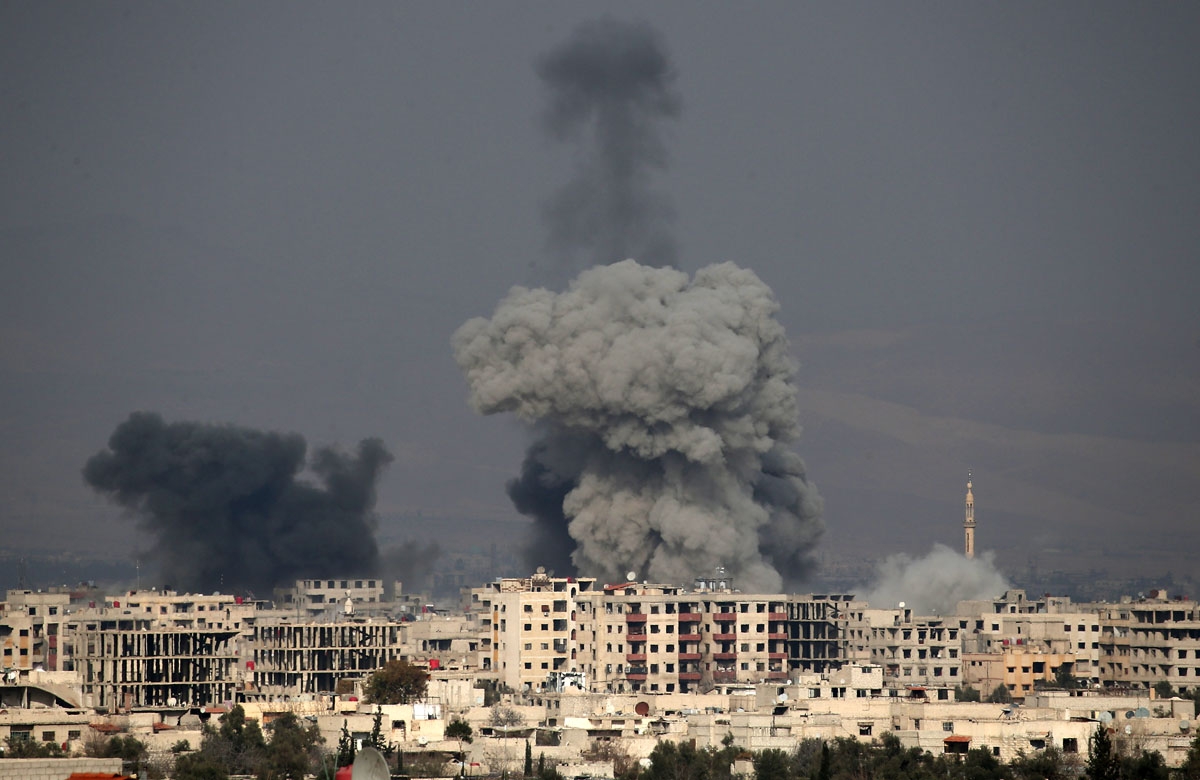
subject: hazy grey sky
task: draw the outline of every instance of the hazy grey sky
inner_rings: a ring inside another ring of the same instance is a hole
[[[964,472],[975,469],[980,547],[998,547],[1001,565],[1079,545],[1104,566],[1190,551],[1192,574],[1200,541],[1200,269],[1200,6],[1182,3],[428,3],[110,3],[0,4],[0,524],[4,547],[116,550],[134,537],[134,525],[84,488],[79,469],[131,411],[303,433],[313,445],[380,436],[397,456],[381,483],[380,513],[513,519],[503,484],[518,471],[527,436],[514,421],[474,416],[449,346],[450,333],[469,317],[488,314],[512,284],[538,284],[547,252],[541,205],[571,174],[570,150],[545,139],[538,122],[545,98],[532,64],[583,21],[601,15],[647,21],[661,32],[674,61],[683,110],[666,135],[671,168],[654,183],[673,200],[679,264],[688,271],[726,259],[751,268],[774,289],[801,368],[802,454],[825,498],[831,549],[850,549],[868,529],[871,549],[925,550],[935,538],[957,546]]]

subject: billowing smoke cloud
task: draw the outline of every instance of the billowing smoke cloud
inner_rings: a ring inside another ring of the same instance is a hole
[[[630,569],[656,581],[684,583],[723,564],[742,588],[771,591],[802,579],[811,568],[809,554],[821,534],[820,499],[806,478],[802,460],[787,447],[799,434],[793,364],[771,290],[752,272],[727,263],[703,268],[691,279],[681,271],[649,267],[629,260],[583,272],[564,293],[515,287],[488,319],[478,318],[465,323],[453,337],[456,360],[468,379],[472,407],[484,414],[511,412],[534,426],[539,436],[509,492],[520,510],[534,515],[538,562],[556,570],[619,579]]]
[[[666,228],[673,213],[666,199],[649,188],[652,171],[666,167],[667,155],[658,129],[663,121],[678,116],[681,102],[673,90],[674,73],[658,34],[648,25],[605,19],[583,23],[566,43],[543,56],[535,67],[549,94],[543,123],[550,137],[557,142],[573,142],[578,150],[576,175],[544,206],[551,250],[569,270],[636,257],[646,264],[667,265],[675,259],[675,243]]]
[[[999,597],[1009,586],[1007,580],[996,567],[991,553],[985,553],[981,558],[970,559],[942,544],[936,544],[926,556],[915,559],[903,553],[890,556],[879,564],[875,583],[865,590],[864,597],[874,608],[894,608],[902,601],[918,615],[936,615],[952,613],[958,601],[991,599]]]
[[[363,440],[353,455],[327,448],[317,449],[307,463],[320,485],[297,479],[306,463],[306,442],[301,436],[190,422],[167,423],[156,413],[134,413],[114,430],[107,448],[88,460],[82,473],[88,485],[136,514],[155,539],[153,551],[167,583],[180,590],[249,590],[262,592],[302,577],[370,575],[378,569],[379,557],[374,535],[375,483],[382,469],[393,459],[378,439]]]

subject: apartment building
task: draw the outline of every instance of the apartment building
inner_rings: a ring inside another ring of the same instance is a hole
[[[934,687],[944,692],[963,683],[962,630],[954,619],[915,616],[911,608],[901,607],[894,609],[862,609],[857,612],[848,628],[851,655],[857,661],[877,665],[882,668],[885,686],[893,691],[915,687]]]
[[[335,691],[339,680],[343,678],[356,679],[370,674],[392,660],[403,656],[403,624],[392,622],[363,622],[292,623],[272,621],[254,625],[249,643],[252,658],[247,664],[248,680],[242,694],[244,698],[287,698]]]
[[[823,671],[844,662],[843,634],[851,603],[848,597],[743,594],[733,589],[729,577],[699,578],[691,590],[674,585],[628,582],[599,587],[592,578],[553,578],[540,571],[529,578],[504,579],[471,592],[470,606],[480,626],[480,669],[493,671],[501,682],[515,690],[535,690],[566,672],[581,675],[587,689],[598,692],[688,693],[725,685],[787,680],[792,671]]]
[[[479,626],[479,669],[492,673],[499,682],[514,690],[536,689],[543,685],[553,672],[575,671],[578,663],[576,645],[580,615],[578,600],[581,594],[590,593],[595,586],[595,578],[552,577],[541,567],[529,578],[502,578],[484,587],[471,589],[468,607]]]
[[[1181,599],[1170,599],[1165,591],[1152,591],[1148,597],[1107,606],[1100,612],[1100,678],[1105,685],[1150,688],[1162,681],[1168,682],[1177,690],[1187,692],[1200,687],[1200,603]]]

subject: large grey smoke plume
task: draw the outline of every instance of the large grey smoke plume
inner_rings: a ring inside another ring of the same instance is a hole
[[[999,597],[1009,586],[1005,576],[996,568],[992,553],[984,553],[983,557],[970,559],[942,544],[935,544],[926,556],[915,559],[903,553],[890,556],[879,565],[875,583],[866,590],[864,598],[875,608],[895,608],[901,600],[918,615],[948,614],[953,611],[957,602],[964,600],[985,600]]]
[[[657,581],[686,582],[723,564],[745,589],[775,590],[805,577],[810,567],[809,553],[821,534],[820,499],[806,480],[802,460],[787,447],[799,434],[793,364],[771,290],[752,272],[727,263],[703,268],[691,279],[681,271],[644,266],[631,260],[583,272],[564,293],[515,287],[498,306],[492,318],[470,320],[453,335],[456,360],[468,379],[472,406],[483,414],[512,412],[541,432],[510,492],[520,510],[534,515],[538,561],[564,574],[573,571],[617,580],[629,569]]]
[[[544,122],[547,131],[554,141],[571,141],[577,144],[577,168],[574,178],[545,205],[545,218],[549,228],[549,246],[569,270],[636,257],[653,266],[670,264],[675,256],[674,242],[665,228],[672,215],[668,202],[649,188],[650,173],[666,166],[667,155],[659,134],[661,121],[678,116],[680,100],[673,90],[674,72],[658,34],[647,25],[604,19],[582,24],[565,44],[547,53],[537,64],[537,71],[549,93]]]
[[[317,449],[307,464],[322,484],[314,485],[297,478],[306,464],[306,442],[301,436],[190,422],[167,423],[156,413],[134,413],[114,430],[107,448],[88,460],[82,472],[88,485],[135,513],[156,539],[154,553],[170,585],[186,590],[245,589],[265,591],[300,577],[372,575],[379,565],[372,511],[377,477],[392,458],[378,439],[363,440],[353,456],[328,448]]]

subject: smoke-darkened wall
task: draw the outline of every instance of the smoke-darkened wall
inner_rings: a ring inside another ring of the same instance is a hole
[[[393,459],[379,439],[365,439],[351,455],[331,448],[316,449],[308,460],[304,437],[226,425],[165,421],[156,413],[138,412],[117,426],[106,448],[89,459],[82,471],[87,484],[133,513],[154,541],[152,553],[160,566],[162,582],[182,591],[249,590],[265,594],[273,587],[306,577],[374,575],[380,564],[374,533],[375,486],[382,469]],[[317,483],[300,478],[307,466]]]
[[[788,447],[798,435],[794,366],[772,292],[754,273],[727,263],[702,269],[692,278],[680,271],[645,266],[631,260],[583,272],[564,293],[515,287],[489,318],[466,322],[453,337],[456,360],[468,379],[472,406],[484,415],[511,411],[540,433],[510,491],[519,508],[535,516],[537,562],[559,571],[619,579],[630,569],[657,581],[686,582],[723,564],[745,589],[774,590],[803,579],[810,569],[809,555],[821,534],[820,499],[806,478],[803,463]]]

